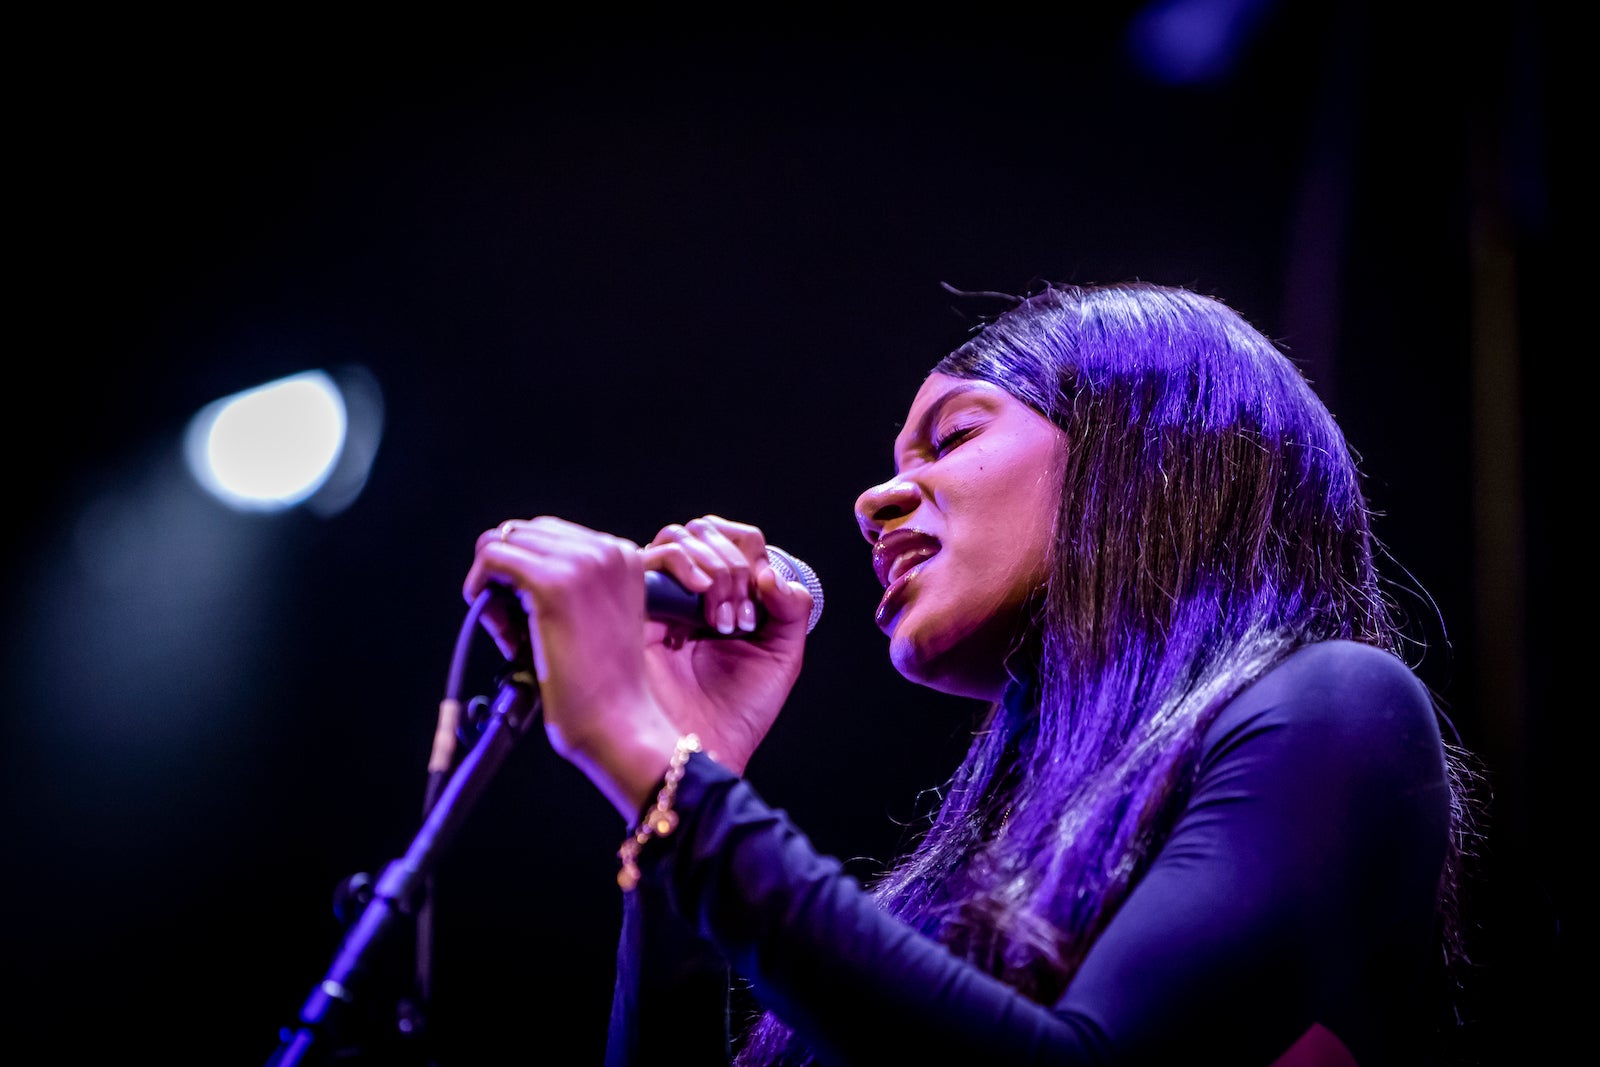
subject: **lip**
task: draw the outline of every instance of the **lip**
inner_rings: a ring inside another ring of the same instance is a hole
[[[880,629],[887,633],[892,629],[894,621],[898,616],[898,605],[904,598],[908,586],[941,547],[938,539],[921,531],[899,530],[886,535],[873,547],[873,569],[886,588],[875,612],[875,620]]]
[[[874,544],[872,551],[872,565],[878,580],[886,588],[910,570],[935,555],[940,549],[940,542],[936,537],[919,530],[904,528],[888,532]]]

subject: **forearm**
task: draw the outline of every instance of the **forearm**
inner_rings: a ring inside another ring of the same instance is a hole
[[[725,1064],[729,1058],[729,967],[716,950],[673,913],[661,886],[647,883],[625,895],[606,1054],[605,1067],[656,1067],[667,1062],[703,1065]]]
[[[782,813],[765,805],[750,787],[704,759],[693,761],[679,792],[681,822],[671,841],[648,848],[641,858],[646,881],[752,984],[757,997],[791,1023],[806,1045],[836,1064],[900,1062],[1093,1063],[1098,1039],[1093,1027],[1055,1014],[884,913],[835,859],[819,854]]]

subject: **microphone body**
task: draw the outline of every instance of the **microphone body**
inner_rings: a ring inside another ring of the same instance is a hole
[[[705,623],[703,595],[689,591],[674,578],[660,571],[648,571],[645,575],[647,616],[654,620],[685,625],[701,635],[719,637],[724,636]],[[823,594],[820,582],[810,566],[782,549],[769,545],[766,549],[769,563],[780,576],[787,580],[800,582],[811,593],[812,605],[807,624],[808,634],[816,626],[823,608]],[[519,629],[523,635],[515,652],[507,657],[513,662],[525,664],[531,660],[526,631],[526,618],[520,601],[507,586],[495,582],[489,591],[513,616],[523,621]],[[765,617],[758,604],[758,627]]]

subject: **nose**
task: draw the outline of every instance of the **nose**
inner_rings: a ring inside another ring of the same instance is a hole
[[[875,544],[883,534],[885,525],[914,511],[920,502],[920,492],[914,484],[897,476],[867,490],[858,497],[855,506],[857,521],[863,535],[869,543]]]

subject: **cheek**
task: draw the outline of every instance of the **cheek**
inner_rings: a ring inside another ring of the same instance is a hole
[[[1004,546],[1005,566],[1019,580],[1040,581],[1047,575],[1054,541],[1060,498],[1059,472],[1048,466],[1044,474],[1013,483],[1002,497],[991,502],[988,511],[997,548]]]
[[[917,603],[918,610],[914,625],[907,633],[928,653],[940,654],[968,643],[983,647],[997,640],[1009,640],[1021,609],[1044,580],[1047,569],[1029,531],[1015,529],[990,539],[976,558],[970,556],[926,586]]]
[[[1016,613],[1048,578],[1048,528],[1032,528],[1017,531],[1017,538],[1009,546],[1005,557],[995,559],[982,588],[973,590],[973,601],[984,615],[1003,621],[1009,630]]]

